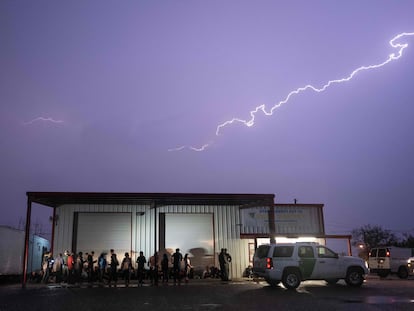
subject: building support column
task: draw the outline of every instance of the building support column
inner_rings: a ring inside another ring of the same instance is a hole
[[[275,212],[274,205],[271,205],[269,208],[268,215],[269,223],[270,243],[276,243],[275,236],[276,235]]]
[[[57,224],[57,220],[56,209],[57,208],[53,207],[52,225],[51,242],[50,251],[53,257],[56,258],[55,254],[54,253],[54,241],[55,231],[55,227]]]
[[[28,196],[27,203],[26,225],[25,230],[25,239],[24,254],[23,258],[22,277],[22,288],[26,288],[27,276],[28,257],[29,251],[29,240],[30,234],[31,218],[31,214],[32,202],[30,196]]]
[[[347,242],[348,246],[348,255],[351,256],[352,256],[352,252],[351,241],[352,236],[348,236]]]

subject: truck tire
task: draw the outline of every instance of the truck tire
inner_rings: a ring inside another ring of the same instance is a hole
[[[354,267],[348,269],[345,281],[347,284],[348,285],[352,287],[358,287],[362,285],[364,281],[363,272],[360,268]]]
[[[401,266],[398,271],[398,277],[402,279],[407,279],[408,277],[408,273],[409,275],[407,268],[403,266]]]
[[[299,272],[293,269],[289,269],[285,271],[282,278],[282,284],[288,289],[295,289],[299,286],[301,282],[301,278]]]

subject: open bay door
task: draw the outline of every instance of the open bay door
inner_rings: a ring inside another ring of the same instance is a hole
[[[120,263],[122,261],[125,252],[131,252],[131,213],[85,213],[79,212],[78,214],[76,238],[76,248],[77,252],[89,253],[94,250],[96,260],[102,251],[109,255],[109,249],[114,249]],[[110,260],[109,256],[107,258],[109,264]]]

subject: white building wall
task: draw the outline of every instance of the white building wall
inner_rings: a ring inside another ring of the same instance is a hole
[[[64,250],[71,250],[73,234],[74,212],[120,213],[131,213],[131,256],[134,262],[140,251],[142,250],[147,258],[154,253],[154,248],[155,234],[157,234],[156,240],[158,244],[159,238],[158,234],[159,230],[159,213],[206,213],[213,214],[214,238],[215,255],[216,266],[219,266],[218,257],[221,248],[226,248],[233,259],[230,265],[230,277],[235,278],[241,277],[244,270],[249,264],[248,251],[248,240],[244,240],[240,239],[240,223],[239,206],[179,205],[160,206],[155,209],[150,207],[149,205],[107,205],[100,204],[92,205],[84,204],[80,205],[72,204],[67,204],[56,209],[56,214],[58,218],[55,229],[54,248],[55,253],[64,252]],[[157,219],[157,232],[154,232],[154,225],[155,219]],[[155,216],[155,210],[157,213],[157,218]],[[159,246],[157,243],[157,250]]]

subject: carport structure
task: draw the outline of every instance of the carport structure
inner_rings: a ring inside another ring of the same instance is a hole
[[[166,215],[211,215],[213,230],[212,228],[214,250],[228,246],[234,254],[244,254],[244,247],[247,251],[247,242],[240,240],[240,221],[239,208],[243,206],[260,206],[274,203],[274,194],[217,194],[193,193],[120,193],[71,192],[27,192],[27,209],[22,286],[25,287],[27,279],[28,244],[30,229],[32,204],[34,203],[53,208],[51,252],[55,252],[55,246],[60,244],[56,242],[56,231],[60,239],[65,231],[65,242],[71,239],[72,251],[76,250],[76,233],[79,215],[91,214],[96,212],[118,214],[124,213],[130,215],[131,251],[136,249],[137,240],[141,235],[146,237],[146,246],[149,254],[160,248],[165,247],[165,229]],[[140,222],[144,223],[143,229],[140,229]]]

